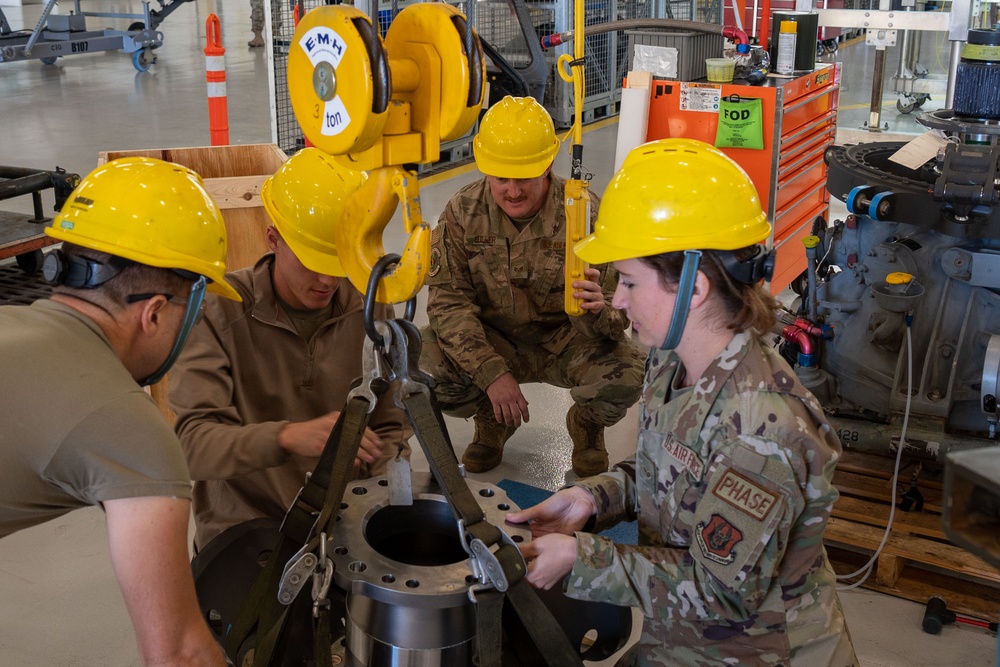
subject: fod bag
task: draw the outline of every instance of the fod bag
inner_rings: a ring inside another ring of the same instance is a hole
[[[715,146],[721,148],[739,148],[763,150],[763,123],[762,102],[761,98],[742,99],[737,95],[731,95],[721,99],[718,125]]]

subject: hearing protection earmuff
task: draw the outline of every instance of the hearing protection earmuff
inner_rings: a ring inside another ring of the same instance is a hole
[[[95,288],[111,279],[133,262],[113,255],[107,264],[75,255],[69,255],[57,249],[46,253],[42,268],[44,280],[53,285],[63,285],[71,288],[90,289]]]
[[[717,251],[716,254],[731,277],[738,282],[751,285],[755,284],[763,280],[771,280],[775,266],[776,254],[774,250],[766,250],[762,245],[757,245],[753,254],[740,260],[734,252],[728,251]]]

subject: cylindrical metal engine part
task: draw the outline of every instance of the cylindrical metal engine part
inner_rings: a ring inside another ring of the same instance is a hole
[[[328,541],[327,552],[336,564],[336,584],[347,592],[346,639],[347,664],[356,667],[372,665],[396,665],[410,667],[464,667],[472,663],[474,637],[476,632],[475,611],[468,589],[476,583],[459,532],[457,518],[429,473],[412,473],[413,505],[389,505],[387,480],[379,478],[351,483],[345,495],[339,520]],[[503,528],[515,543],[530,540],[528,527],[504,525],[504,515],[515,508],[501,488],[472,480],[466,480],[489,522]]]

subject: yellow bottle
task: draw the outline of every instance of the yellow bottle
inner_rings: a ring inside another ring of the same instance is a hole
[[[776,73],[787,75],[793,74],[794,70],[797,34],[797,23],[794,21],[781,21],[779,31],[777,53],[775,68]]]

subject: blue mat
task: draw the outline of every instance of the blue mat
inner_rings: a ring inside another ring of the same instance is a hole
[[[536,505],[552,495],[552,492],[541,488],[507,479],[503,479],[497,485],[506,492],[511,501],[522,509]],[[628,544],[637,544],[637,522],[622,522],[599,534],[608,537],[617,543]]]

